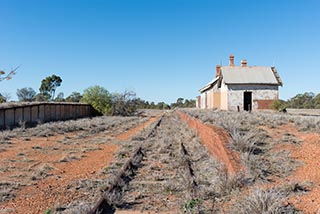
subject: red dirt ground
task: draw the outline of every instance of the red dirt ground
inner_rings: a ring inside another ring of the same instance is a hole
[[[294,197],[290,198],[289,202],[293,204],[297,209],[304,211],[304,213],[320,213],[320,173],[319,169],[320,165],[320,135],[315,133],[301,133],[295,128],[293,124],[289,124],[276,129],[271,129],[265,128],[274,139],[281,139],[284,133],[289,133],[294,135],[304,143],[296,145],[279,145],[279,149],[285,149],[291,151],[291,157],[298,161],[302,163],[302,166],[298,167],[290,176],[284,179],[278,180],[276,185],[289,183],[294,182],[312,182],[311,191],[304,194],[295,195]]]
[[[120,140],[126,140],[133,136],[137,133],[144,129],[146,127],[147,127],[154,122],[159,119],[160,116],[155,116],[157,117],[153,117],[149,120],[148,121],[133,128],[128,130],[127,131],[116,136],[117,139]]]
[[[68,204],[74,200],[79,199],[84,196],[75,191],[68,190],[68,184],[74,180],[99,178],[99,172],[111,162],[113,158],[113,154],[118,150],[118,145],[109,143],[98,146],[99,150],[89,151],[83,156],[76,160],[65,162],[59,161],[63,155],[61,152],[62,148],[73,147],[76,145],[64,145],[56,142],[62,139],[67,135],[45,138],[37,137],[33,137],[27,142],[22,139],[13,139],[11,148],[1,153],[0,161],[1,165],[8,164],[16,169],[24,169],[24,172],[20,174],[17,170],[1,173],[0,178],[1,181],[16,182],[14,177],[23,182],[30,182],[22,184],[25,186],[20,186],[15,198],[7,202],[0,203],[0,210],[10,209],[14,209],[14,213],[28,214],[43,213],[48,209],[52,208],[60,204]],[[26,176],[34,168],[40,165],[46,164],[53,168],[50,172],[50,176],[42,179],[31,181],[30,175]],[[115,137],[118,140],[127,140],[158,119],[157,116]],[[44,154],[33,148],[36,146],[45,149],[55,147],[59,147],[59,152],[54,153],[50,150],[50,154]],[[7,161],[17,159],[18,153],[22,153],[33,160],[31,163],[27,161],[13,162]],[[92,137],[94,139],[103,136],[103,133]],[[30,177],[24,180],[19,177]],[[72,133],[67,136],[72,137]]]
[[[228,143],[230,142],[230,138],[227,132],[220,128],[210,125],[203,124],[199,119],[195,119],[190,117],[182,112],[177,112],[182,121],[186,122],[190,127],[196,130],[203,143],[204,143],[212,155],[224,163],[229,173],[233,174],[240,170],[239,159],[240,159],[238,154],[234,152],[227,148]]]

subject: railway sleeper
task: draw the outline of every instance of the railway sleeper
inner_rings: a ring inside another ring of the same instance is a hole
[[[126,163],[122,168],[119,173],[116,177],[112,185],[109,186],[107,190],[103,193],[101,198],[100,199],[96,204],[92,210],[87,213],[90,214],[97,214],[95,213],[104,214],[112,214],[116,211],[115,207],[116,205],[120,205],[122,201],[122,195],[124,187],[134,178],[136,170],[138,169],[141,161],[144,155],[145,155],[143,151],[141,145],[134,153],[134,154]]]

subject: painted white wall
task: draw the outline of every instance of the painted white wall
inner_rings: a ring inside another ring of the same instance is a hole
[[[221,101],[220,105],[220,109],[223,110],[228,110],[228,100],[229,96],[228,91],[225,91],[221,92],[221,97],[220,101]]]
[[[228,86],[226,85],[224,81],[222,81],[220,91],[221,92],[220,107],[221,110],[228,110],[228,105],[229,93],[228,95],[229,91]]]
[[[203,109],[207,108],[206,107],[205,105],[206,101],[206,94],[204,93],[202,93],[201,96],[200,108]]]
[[[228,85],[226,85],[224,81],[222,81],[221,88],[220,87],[221,92],[228,92],[229,90]]]
[[[228,109],[236,111],[238,105],[240,108],[240,110],[243,110],[243,105],[244,93],[245,91],[252,92],[252,110],[254,110],[258,108],[258,103],[253,101],[256,100],[273,100],[278,99],[278,86],[266,85],[228,85],[229,90],[228,97]]]
[[[199,104],[200,104],[197,96],[196,99],[196,108],[201,108]]]

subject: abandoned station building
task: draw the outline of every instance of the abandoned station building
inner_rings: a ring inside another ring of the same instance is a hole
[[[217,65],[215,78],[202,88],[199,90],[200,94],[197,98],[196,102],[197,108],[206,109],[211,109],[232,110],[239,111],[244,110],[248,111],[260,109],[269,109],[274,100],[278,100],[278,90],[279,86],[282,86],[282,81],[275,67],[253,66],[248,66],[246,60],[242,60],[240,66],[236,66],[234,63],[234,56],[231,54],[229,58],[229,65],[225,66]]]

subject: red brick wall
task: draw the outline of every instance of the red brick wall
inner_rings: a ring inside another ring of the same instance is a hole
[[[254,100],[255,103],[256,101],[258,105],[258,109],[271,109],[272,103],[276,100]]]

